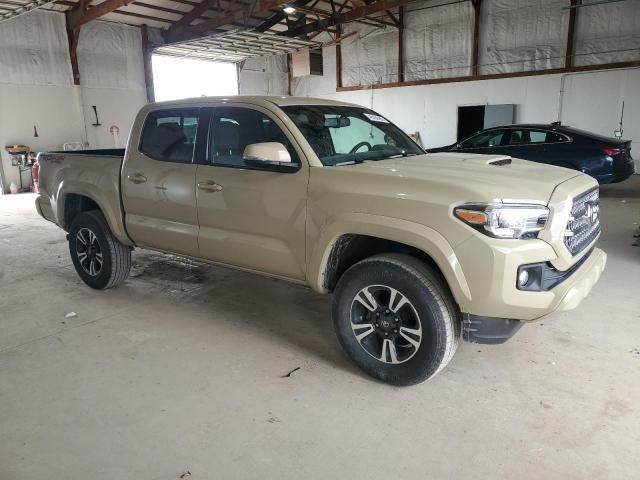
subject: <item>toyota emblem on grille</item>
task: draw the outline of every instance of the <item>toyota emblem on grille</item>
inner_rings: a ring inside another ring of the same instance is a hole
[[[590,202],[586,203],[586,211],[584,216],[587,218],[592,225],[595,224],[598,219],[599,213],[599,206],[597,203],[593,202]]]

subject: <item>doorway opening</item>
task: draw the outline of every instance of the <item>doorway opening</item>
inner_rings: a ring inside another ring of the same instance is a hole
[[[515,104],[502,104],[498,105],[490,105],[458,106],[457,142],[458,141],[481,130],[493,127],[513,124],[515,116]]]
[[[163,101],[206,96],[225,96],[238,94],[238,76],[236,64],[232,63],[220,62],[173,57],[161,55],[152,55],[152,62],[155,101]]]

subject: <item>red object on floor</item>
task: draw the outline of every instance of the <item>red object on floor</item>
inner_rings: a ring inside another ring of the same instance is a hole
[[[37,161],[33,163],[32,170],[32,192],[39,193],[39,164]]]

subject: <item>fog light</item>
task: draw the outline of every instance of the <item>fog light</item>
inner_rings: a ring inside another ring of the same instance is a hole
[[[526,269],[522,269],[519,274],[518,277],[518,283],[520,287],[522,287],[526,285],[529,280],[529,274],[527,270]]]

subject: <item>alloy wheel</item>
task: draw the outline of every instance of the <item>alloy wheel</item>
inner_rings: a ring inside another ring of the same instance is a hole
[[[420,319],[415,308],[408,298],[395,288],[383,285],[369,285],[358,292],[353,299],[350,312],[351,328],[356,339],[362,348],[370,355],[382,362],[389,364],[401,364],[412,358],[418,350],[422,341],[422,329]]]
[[[86,273],[93,277],[98,276],[102,270],[103,264],[103,255],[100,244],[96,235],[93,231],[86,227],[80,229],[76,236],[76,254],[80,265]]]

